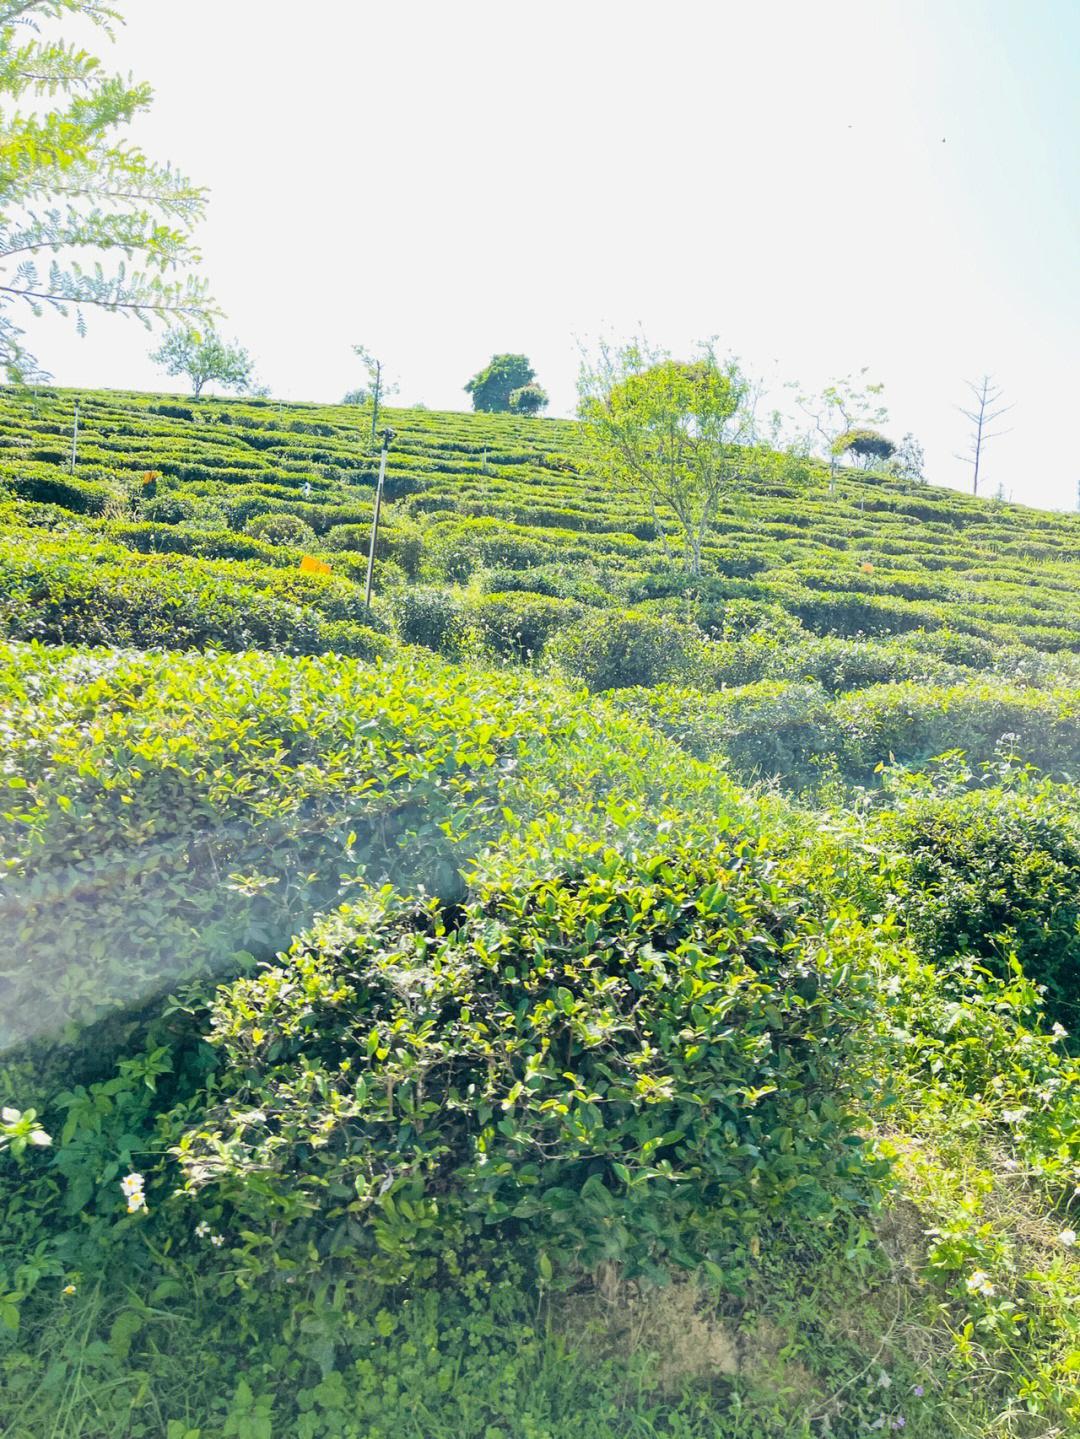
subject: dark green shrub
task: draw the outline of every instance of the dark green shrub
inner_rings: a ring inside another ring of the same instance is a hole
[[[617,1260],[629,1276],[705,1266],[716,1281],[742,1273],[757,1236],[769,1223],[813,1226],[870,1193],[883,1168],[859,1136],[854,1096],[876,1001],[861,957],[867,936],[841,899],[828,918],[748,839],[722,849],[672,843],[661,852],[626,855],[591,848],[550,878],[522,884],[519,876],[493,877],[447,922],[437,909],[384,897],[326,920],[281,965],[220,992],[212,1030],[223,1061],[215,1086],[218,1103],[185,1138],[178,1153],[191,1188],[261,1235],[283,1229],[277,1246],[304,1269],[319,1261],[307,1241],[326,1230],[328,1206],[348,1205],[349,1221],[336,1230],[335,1257],[351,1256],[377,1284],[431,1276],[450,1235],[522,1232],[566,1269]],[[259,1260],[255,1283],[271,1269]]]
[[[495,654],[520,658],[535,658],[542,654],[549,639],[556,631],[572,622],[580,613],[580,606],[566,601],[527,592],[485,595],[470,606],[470,617],[484,645]]]
[[[584,682],[593,693],[610,689],[636,686],[649,687],[667,682],[684,682],[702,670],[703,652],[701,635],[695,628],[682,625],[667,617],[627,611],[589,613],[574,625],[561,632],[549,650],[567,676]]]
[[[1007,976],[1009,955],[1014,951],[1028,977],[1046,988],[1050,1011],[1073,1027],[1080,994],[1080,837],[1074,793],[1039,786],[1027,792],[994,790],[915,802],[884,822],[884,833],[902,852],[896,905],[921,951],[936,962],[947,963],[959,956],[972,956],[1001,976]]]
[[[407,578],[414,579],[418,575],[424,551],[423,532],[414,524],[406,521],[392,524],[381,524],[376,547],[376,559],[393,559]],[[367,523],[352,523],[336,524],[325,532],[325,549],[332,551],[352,551],[366,556],[370,548],[371,527],[369,518]]]
[[[465,613],[460,601],[451,592],[430,586],[415,586],[396,591],[389,601],[398,637],[405,643],[417,644],[449,656],[460,654],[466,640],[468,631]]]
[[[315,534],[311,526],[297,516],[284,512],[276,512],[257,515],[247,521],[244,527],[246,534],[274,545],[288,545],[304,549],[312,547],[315,542]]]
[[[726,761],[742,781],[777,777],[787,789],[798,790],[821,778],[823,766],[830,765],[841,740],[831,716],[828,695],[815,683],[766,680],[716,694],[704,694],[697,690],[667,686],[623,692],[618,697],[618,704],[675,741],[693,757],[714,763]]]
[[[147,407],[148,413],[186,421],[194,421],[194,412],[189,408],[184,406],[171,404],[152,404]]]
[[[196,512],[195,504],[184,496],[173,493],[160,494],[141,502],[138,507],[139,518],[145,522],[174,525],[192,518]]]
[[[5,478],[13,493],[20,498],[39,503],[56,505],[77,514],[100,515],[114,494],[113,489],[104,484],[84,481],[74,477],[68,478],[42,467],[10,474]]]

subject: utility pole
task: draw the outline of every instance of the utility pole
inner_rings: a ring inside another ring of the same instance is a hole
[[[374,563],[388,452],[389,445],[395,433],[391,428],[385,428],[382,433],[382,445],[379,474],[375,498],[366,580],[365,599],[365,611],[370,610]]]
[[[76,461],[79,413],[79,405],[76,399],[74,406],[73,439],[69,473],[74,475]]]
[[[971,455],[955,454],[956,458],[973,466],[973,495],[977,495],[978,480],[982,446],[989,440],[1007,432],[986,433],[986,427],[1013,406],[1005,406],[995,410],[990,409],[1001,398],[1000,388],[992,388],[990,377],[984,376],[979,387],[971,382],[966,382],[975,397],[976,408],[970,411],[957,407],[959,411],[975,425],[970,437]]]

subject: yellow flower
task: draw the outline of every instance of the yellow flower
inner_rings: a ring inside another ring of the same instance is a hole
[[[72,1295],[76,1293],[76,1286],[73,1284],[69,1284],[64,1288],[63,1293],[65,1295]]]

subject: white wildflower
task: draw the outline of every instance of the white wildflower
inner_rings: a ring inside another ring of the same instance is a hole
[[[210,1233],[210,1226],[208,1222],[202,1220],[195,1228],[195,1235],[200,1238],[206,1238]]]
[[[992,1297],[996,1292],[986,1273],[977,1269],[966,1281],[966,1287],[969,1293],[978,1293],[985,1297]]]
[[[1058,1236],[1058,1242],[1065,1247],[1070,1248],[1076,1245],[1077,1239],[1077,1234],[1072,1228],[1065,1228]]]
[[[220,1248],[225,1242],[223,1234],[216,1234],[211,1235],[210,1242],[216,1247]]]

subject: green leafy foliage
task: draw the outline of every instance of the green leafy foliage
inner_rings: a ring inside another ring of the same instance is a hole
[[[844,469],[831,490],[817,462],[737,447],[694,574],[674,569],[647,499],[607,482],[580,426],[509,415],[396,411],[371,610],[362,597],[377,459],[349,409],[207,399],[192,408],[129,395],[80,395],[80,457],[70,474],[71,393],[0,394],[0,723],[0,928],[16,937],[0,959],[0,1326],[0,1428],[19,1439],[295,1434],[321,1439],[599,1439],[854,1436],[898,1428],[921,1439],[1027,1439],[1080,1424],[1076,1243],[1080,1074],[1071,1053],[1076,981],[1078,521],[930,490],[912,478]],[[305,554],[331,573],[300,573]]]
[[[666,617],[614,611],[590,614],[563,632],[551,649],[552,656],[568,676],[583,681],[592,692],[632,686],[651,686],[690,676],[701,661],[701,641],[696,632]]]
[[[510,404],[513,396],[527,390],[525,414],[536,412],[528,406],[539,408],[539,396],[545,395],[539,386],[532,385],[535,374],[524,355],[501,354],[493,356],[489,364],[469,380],[463,389],[472,396],[474,411],[486,413],[506,412],[520,410],[521,398],[516,404]]]
[[[46,306],[66,316],[74,306],[80,331],[85,329],[83,310],[91,306],[135,316],[149,324],[150,316],[192,317],[209,310],[204,283],[172,279],[172,273],[198,261],[190,232],[204,212],[205,194],[168,166],[152,164],[136,147],[118,142],[115,135],[150,105],[151,87],[108,74],[97,57],[49,32],[49,23],[81,15],[108,34],[118,14],[101,0],[21,0],[0,9],[0,88],[4,95],[4,140],[0,166],[0,258],[5,306],[21,300],[33,315]],[[47,379],[23,344],[24,332],[6,308],[0,316],[0,360],[11,382]],[[121,257],[112,274],[80,263],[87,250]],[[146,270],[128,272],[124,260],[136,259]],[[49,253],[48,271],[38,271],[38,256]]]
[[[225,1057],[209,1124],[185,1135],[177,1149],[190,1188],[226,1202],[240,1224],[261,1231],[277,1217],[297,1220],[300,1232],[285,1253],[302,1265],[312,1221],[341,1220],[339,1240],[387,1284],[417,1273],[432,1238],[444,1244],[447,1229],[527,1225],[535,1241],[568,1266],[619,1261],[628,1277],[711,1263],[738,1281],[750,1241],[770,1222],[828,1224],[856,1188],[870,1191],[881,1170],[856,1136],[854,1046],[873,1005],[866,934],[852,910],[823,925],[803,889],[773,868],[766,883],[746,839],[710,851],[697,844],[628,858],[597,845],[580,847],[565,875],[507,889],[491,874],[453,919],[383,897],[376,906],[342,910],[296,948],[285,964],[225,989],[215,1006],[212,1032]]]
[[[237,344],[228,345],[210,327],[203,332],[190,328],[172,328],[150,358],[154,363],[164,368],[169,376],[185,376],[191,381],[194,398],[199,399],[206,384],[213,383],[224,389],[247,390],[252,387],[253,364],[248,353]]]
[[[884,832],[904,857],[895,881],[896,906],[903,909],[910,932],[925,957],[947,965],[968,956],[1007,978],[1014,957],[1027,977],[1046,988],[1048,1009],[1057,1018],[1073,1024],[1080,995],[1080,838],[1072,791],[1021,779],[1003,788],[965,790],[956,777],[952,793],[909,791],[900,810],[890,816]]]

